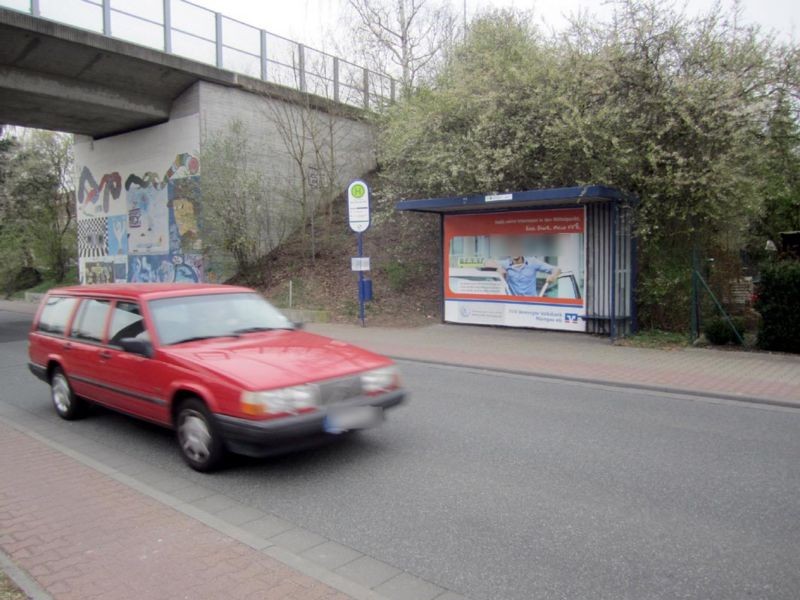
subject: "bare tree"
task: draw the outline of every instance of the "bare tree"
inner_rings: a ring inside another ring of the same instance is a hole
[[[348,4],[356,19],[355,33],[362,45],[362,52],[372,68],[381,71],[398,73],[404,93],[410,90],[419,79],[425,77],[432,69],[445,48],[453,42],[459,31],[458,20],[449,3],[438,0],[348,0]]]
[[[275,197],[267,185],[259,165],[254,162],[253,153],[248,134],[240,120],[232,120],[224,130],[204,133],[201,155],[203,205],[205,226],[204,237],[209,248],[218,254],[220,250],[229,252],[235,261],[238,274],[242,277],[248,278],[264,256],[284,239],[288,229],[283,215],[275,209]]]
[[[276,190],[287,205],[299,208],[299,218],[295,224],[306,237],[311,261],[315,259],[318,250],[317,217],[325,213],[329,226],[332,222],[333,201],[345,187],[349,176],[353,174],[346,164],[359,152],[358,141],[352,119],[357,118],[357,111],[343,104],[320,101],[320,98],[333,98],[330,55],[307,53],[304,73],[305,87],[317,97],[305,93],[290,101],[271,99],[265,103],[264,116],[275,128],[291,167],[276,178]]]

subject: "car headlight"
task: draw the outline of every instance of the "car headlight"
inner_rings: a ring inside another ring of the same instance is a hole
[[[306,384],[298,386],[265,391],[246,391],[242,392],[240,401],[243,412],[252,415],[261,415],[287,413],[293,414],[303,410],[312,409],[318,407],[320,403],[320,397],[319,386],[312,384]]]
[[[362,392],[367,395],[373,395],[378,394],[398,388],[400,385],[399,370],[394,366],[387,366],[365,372],[361,374],[361,378]]]

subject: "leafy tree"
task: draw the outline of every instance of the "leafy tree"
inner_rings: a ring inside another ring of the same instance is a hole
[[[800,129],[792,103],[787,92],[782,89],[777,95],[774,111],[768,123],[765,143],[763,147],[763,186],[762,190],[764,203],[758,220],[754,229],[754,249],[756,255],[762,254],[767,240],[778,243],[780,232],[800,230]]]
[[[20,236],[10,209],[11,201],[8,195],[7,182],[11,172],[11,166],[18,144],[16,138],[4,132],[4,134],[0,139],[0,288],[6,293],[13,292],[13,281],[16,273],[27,263],[32,262],[32,258],[28,253],[21,251]]]
[[[641,200],[635,221],[641,249],[640,314],[647,325],[682,328],[688,319],[690,256],[693,243],[710,250],[741,248],[748,230],[762,208],[761,157],[773,93],[786,74],[780,70],[793,48],[778,46],[754,27],[741,27],[736,14],[716,11],[692,19],[664,3],[647,0],[618,1],[613,19],[606,24],[577,19],[566,33],[546,38],[525,15],[507,11],[489,13],[472,22],[464,43],[453,50],[433,83],[402,100],[387,112],[382,125],[380,150],[385,184],[394,197],[502,191],[596,183],[616,186],[638,195]]]
[[[270,176],[270,189],[273,197],[285,207],[294,207],[289,225],[293,228],[298,227],[312,264],[320,252],[320,242],[324,243],[326,239],[319,239],[319,217],[324,215],[329,230],[333,218],[334,204],[346,187],[353,173],[355,159],[360,157],[365,161],[360,168],[368,170],[370,160],[365,153],[365,129],[352,123],[356,119],[367,119],[371,117],[352,107],[333,102],[321,103],[311,95],[301,93],[291,102],[273,99],[265,103],[260,112],[273,129],[288,164]],[[306,63],[306,72],[315,76],[319,83],[318,90],[327,98],[333,97],[332,81],[327,70],[327,60],[316,63]]]
[[[25,133],[20,139],[7,142],[0,208],[3,224],[0,230],[0,242],[13,268],[26,267],[43,267],[53,280],[60,282],[65,280],[68,268],[75,254],[75,200],[73,180],[72,136],[44,131],[33,130]],[[14,148],[9,157],[8,150]]]

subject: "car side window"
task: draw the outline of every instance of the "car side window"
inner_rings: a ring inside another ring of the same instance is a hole
[[[136,303],[118,301],[113,309],[109,334],[109,345],[120,347],[120,341],[125,338],[132,338],[148,340],[149,337],[145,327],[145,323],[139,307]]]
[[[104,328],[110,304],[109,300],[85,299],[82,303],[73,325],[70,337],[81,340],[100,343],[101,342]]]
[[[60,296],[50,296],[47,300],[45,306],[42,311],[38,324],[38,331],[59,335],[65,334],[67,324],[77,302],[77,298]]]

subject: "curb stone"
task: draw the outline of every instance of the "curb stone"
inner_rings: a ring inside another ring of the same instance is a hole
[[[253,549],[263,553],[306,576],[313,578],[349,596],[354,600],[393,600],[388,597],[290,550],[224,520],[191,504],[138,480],[136,476],[123,473],[59,442],[47,438],[28,427],[18,423],[7,415],[0,415],[0,421],[12,428],[138,492],[155,500]],[[7,572],[17,585],[34,600],[54,600],[21,570],[8,560],[10,566]],[[446,597],[454,593],[400,569],[396,574],[374,587],[379,587],[395,579],[404,578],[441,590],[436,596]],[[9,570],[20,574],[19,579],[12,577]],[[0,565],[5,566],[2,560],[5,556],[0,550]],[[324,538],[323,544],[332,541]],[[30,589],[23,587],[30,582]],[[368,556],[358,552],[359,557]]]
[[[576,377],[529,371],[507,369],[470,364],[410,358],[397,355],[389,355],[393,360],[432,366],[467,369],[485,372],[537,378],[558,382],[558,381],[572,383],[664,393],[695,397],[700,399],[704,398],[793,409],[800,409],[800,399],[796,402],[766,398],[710,392],[635,383]]]
[[[23,593],[31,600],[53,600],[52,596],[45,591],[40,585],[23,570],[14,563],[7,554],[0,549],[0,568]]]

